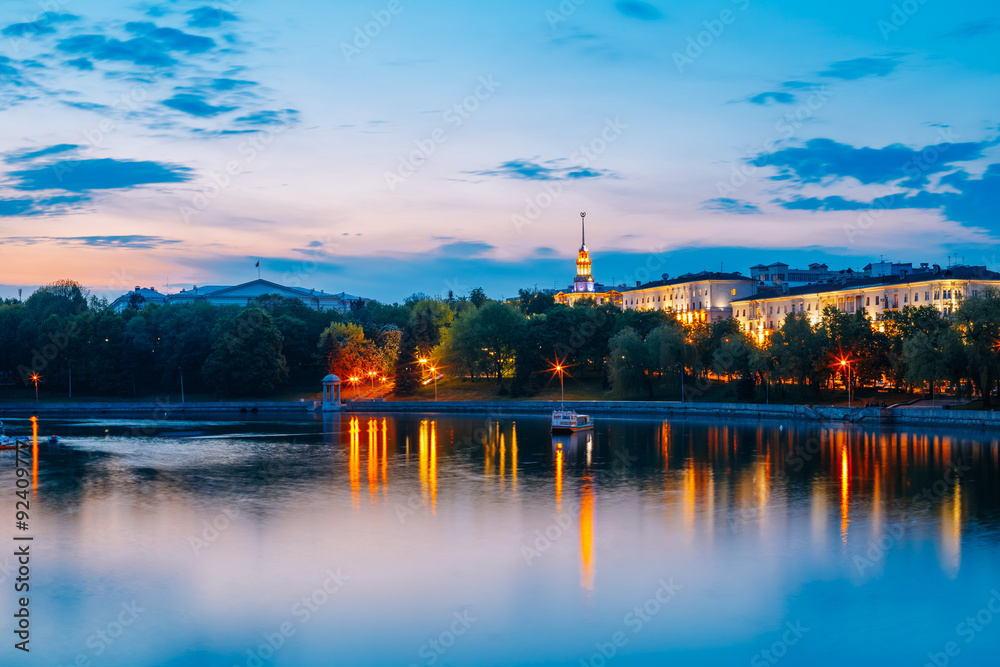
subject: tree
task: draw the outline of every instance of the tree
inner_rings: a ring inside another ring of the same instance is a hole
[[[978,295],[964,298],[955,313],[956,320],[964,342],[968,365],[968,371],[975,386],[982,397],[984,410],[992,410],[992,396],[997,380],[1000,376],[1000,357],[997,346],[1000,339],[1000,291],[993,288],[987,288]]]
[[[480,308],[486,303],[488,299],[483,288],[477,287],[470,290],[469,299],[475,307]]]
[[[361,326],[351,323],[341,323],[337,322],[330,325],[320,336],[319,346],[327,362],[327,370],[345,380],[351,377],[367,377],[370,372],[381,374],[385,370],[382,353],[375,342],[367,339]]]
[[[628,326],[610,339],[607,369],[612,390],[615,395],[622,397],[634,396],[644,389],[648,390],[649,398],[654,396],[649,376],[650,354],[645,342],[634,329]]]
[[[271,392],[288,380],[288,367],[282,351],[282,336],[269,315],[258,307],[248,307],[234,315],[230,314],[220,321],[213,331],[212,351],[203,368],[203,375],[207,384],[221,394],[249,395]]]
[[[395,394],[401,396],[411,396],[418,386],[419,376],[416,334],[413,326],[409,324],[402,330],[396,359],[394,377],[395,382],[394,389]]]
[[[444,303],[438,300],[424,299],[414,305],[409,323],[416,338],[416,344],[420,358],[428,358],[433,350],[440,342],[442,328],[450,324],[454,315],[450,308]]]
[[[796,381],[801,389],[810,385],[820,397],[822,381],[830,374],[829,360],[827,349],[828,341],[826,335],[816,330],[805,313],[790,313],[785,318],[780,329],[775,330],[771,335],[769,345],[770,353],[776,361],[776,371],[780,377]]]
[[[516,347],[524,321],[522,317],[509,306],[499,302],[491,302],[477,310],[472,323],[475,338],[479,343],[485,355],[484,360],[499,385],[505,373],[513,371]]]

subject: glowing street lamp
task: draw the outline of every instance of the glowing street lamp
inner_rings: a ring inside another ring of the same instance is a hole
[[[438,399],[437,376],[437,368],[431,365],[430,371],[432,374],[434,380],[435,394],[435,401],[439,400]]]
[[[564,403],[564,376],[567,372],[567,366],[557,357],[556,362],[550,362],[550,372],[558,375],[560,380],[561,406],[562,407]]]
[[[30,375],[30,379],[34,384],[35,391],[36,397],[36,404],[38,401],[38,384],[40,379],[40,375],[36,372],[33,372],[31,376]]]
[[[842,357],[837,359],[837,363],[843,372],[846,367],[848,376],[847,384],[849,407],[852,407],[852,388],[851,384],[852,374],[852,366],[853,360],[848,357]]]

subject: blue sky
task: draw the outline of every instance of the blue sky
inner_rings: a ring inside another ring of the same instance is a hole
[[[597,280],[621,282],[706,269],[743,270],[772,261],[857,268],[876,258],[946,264],[949,257],[995,268],[1000,206],[1000,53],[1000,10],[991,3],[871,2],[812,3],[745,0],[682,3],[588,0],[482,3],[396,1],[275,3],[256,0],[145,2],[7,0],[0,11],[0,217],[3,296],[60,278],[76,278],[102,294],[115,295],[138,284],[164,289],[252,280],[260,258],[263,276],[281,282],[396,301],[418,290],[433,295],[483,286],[491,296],[513,295],[519,287],[563,287],[572,280],[580,211],[586,212]]]

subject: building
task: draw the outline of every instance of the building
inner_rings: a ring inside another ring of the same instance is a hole
[[[190,290],[183,290],[179,293],[168,296],[169,303],[192,303],[196,301],[204,301],[214,305],[232,305],[243,306],[259,296],[270,295],[299,299],[311,309],[319,311],[333,311],[345,313],[350,311],[351,303],[369,301],[360,297],[344,293],[330,294],[317,290],[286,286],[260,279],[234,286],[195,286]]]
[[[874,269],[874,273],[883,274],[789,288],[785,290],[769,290],[732,300],[734,316],[739,320],[744,330],[755,335],[760,342],[774,329],[780,328],[788,313],[805,313],[814,324],[820,320],[824,308],[831,305],[848,314],[864,309],[873,316],[892,310],[898,310],[906,306],[933,306],[946,315],[951,314],[962,297],[976,295],[989,285],[1000,289],[1000,273],[987,270],[985,266],[955,266],[942,270],[940,266],[929,267],[925,264],[914,271],[910,265],[895,265],[901,268],[895,273],[882,267]]]
[[[703,272],[695,274],[686,274],[670,280],[665,274],[662,280],[639,285],[623,292],[623,308],[637,310],[664,310],[675,313],[684,322],[712,322],[732,316],[731,301],[756,294],[758,280],[737,273]]]
[[[125,294],[118,298],[110,304],[110,308],[116,313],[120,313],[130,308],[136,310],[140,310],[147,305],[154,304],[166,304],[168,296],[160,293],[156,290],[152,288],[143,288],[137,285],[133,291]]]
[[[854,275],[854,270],[848,269],[839,273],[830,271],[828,265],[819,263],[811,263],[807,269],[791,269],[788,264],[777,262],[770,265],[759,264],[750,268],[751,277],[759,282],[762,288],[772,287],[795,286],[821,282],[834,279],[843,275]]]
[[[595,281],[592,271],[592,262],[585,241],[585,220],[586,212],[581,214],[581,243],[576,262],[576,275],[571,286],[565,291],[559,291],[554,296],[556,303],[572,306],[582,299],[592,299],[596,305],[612,304],[620,308],[622,304],[622,293],[614,289],[608,289]]]

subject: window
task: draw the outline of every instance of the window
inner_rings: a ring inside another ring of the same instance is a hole
[[[879,296],[876,296],[875,299],[875,305],[878,306],[879,304]]]
[[[919,293],[915,293],[914,296],[914,303],[919,302]]]
[[[865,300],[865,304],[866,306],[870,305],[870,297],[866,297]]]
[[[811,311],[811,304],[808,304],[807,306],[807,310],[810,311]]]
[[[934,293],[934,300],[936,301],[940,299],[940,292],[939,290],[935,290]]]
[[[908,303],[908,294],[904,294],[903,297],[903,304]]]
[[[930,292],[926,291],[925,291],[924,296],[924,301],[928,301],[931,299],[929,298]]]
[[[773,306],[770,306],[769,309],[769,314],[773,314]]]
[[[734,287],[731,291],[731,295],[734,296],[736,295],[736,290]]]
[[[972,290],[972,296],[974,297],[978,296],[978,290]]]

